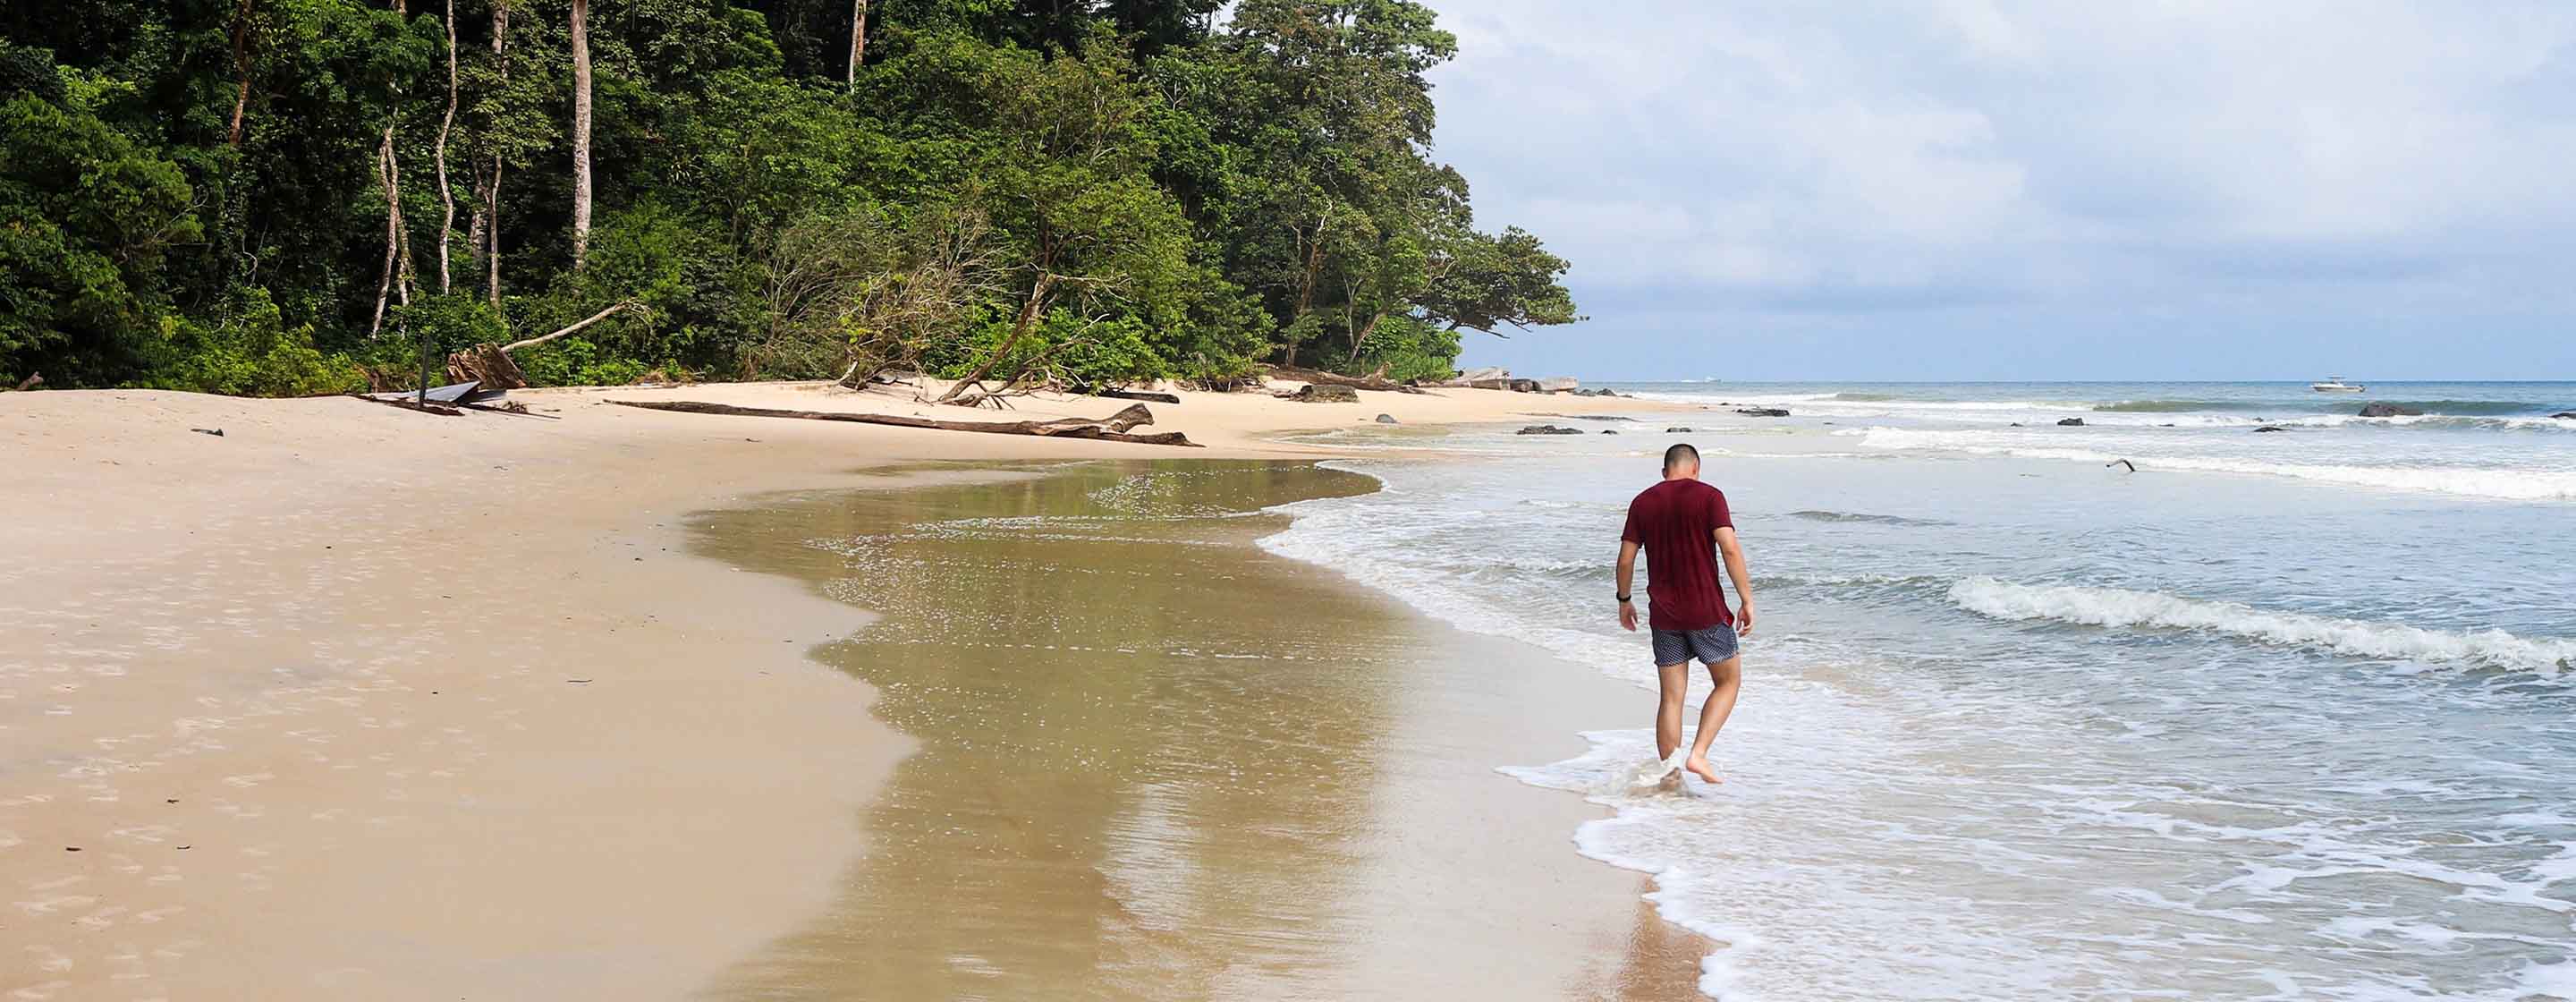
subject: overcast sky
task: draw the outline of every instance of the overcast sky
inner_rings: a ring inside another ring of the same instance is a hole
[[[1466,362],[1591,377],[1769,379],[2576,378],[2576,4],[2292,2],[1735,2],[1723,0],[1449,0],[1433,3],[1461,43],[1460,59],[1434,73],[1441,117],[1436,154],[1469,177],[1481,226],[1530,228],[1576,265],[1569,282],[1590,322],[1496,340],[1471,333]]]

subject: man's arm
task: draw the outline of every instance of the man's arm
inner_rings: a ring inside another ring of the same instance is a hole
[[[1639,543],[1623,539],[1618,557],[1616,575],[1618,596],[1633,596],[1632,586]],[[1633,602],[1623,598],[1619,603],[1619,622],[1624,629],[1634,631],[1637,627],[1637,613]]]
[[[1733,526],[1720,526],[1714,530],[1715,541],[1737,595],[1740,607],[1737,624],[1738,635],[1750,635],[1754,624],[1754,604],[1746,561]]]

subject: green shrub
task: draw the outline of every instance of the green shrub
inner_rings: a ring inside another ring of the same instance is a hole
[[[533,386],[596,386],[623,385],[635,382],[651,370],[646,364],[632,359],[617,357],[585,338],[573,335],[516,353],[512,356]]]
[[[160,320],[170,359],[140,383],[150,387],[244,396],[311,396],[348,392],[365,388],[366,382],[359,365],[346,356],[317,350],[310,325],[285,329],[278,310],[264,289],[237,290],[221,319],[212,325],[173,315]]]

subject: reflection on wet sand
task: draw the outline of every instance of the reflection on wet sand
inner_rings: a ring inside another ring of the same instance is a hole
[[[1528,729],[1510,724],[1463,742],[1444,692],[1491,653],[1316,568],[1262,553],[1249,542],[1286,524],[1265,505],[1374,489],[1369,479],[1308,464],[1183,461],[1070,465],[1018,480],[807,498],[784,506],[709,515],[696,527],[701,549],[738,566],[797,575],[885,618],[822,656],[878,687],[877,715],[920,742],[862,820],[867,845],[830,914],[743,965],[713,994],[739,998],[1339,997],[1389,981],[1510,986],[1529,964],[1482,929],[1524,929],[1566,973],[1507,995],[1686,998],[1698,955],[1662,956],[1675,930],[1626,929],[1632,876],[1579,871],[1580,907],[1565,915],[1566,887],[1477,889],[1442,898],[1440,883],[1520,880],[1475,830],[1519,810],[1545,875],[1567,873],[1568,798],[1520,787],[1491,773],[1490,747]],[[1656,992],[1631,993],[1637,958],[1593,953],[1612,929],[1665,973]],[[1525,680],[1478,698],[1524,700]],[[1556,914],[1512,914],[1515,897]]]

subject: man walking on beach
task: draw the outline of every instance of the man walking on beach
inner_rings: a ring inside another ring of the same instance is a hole
[[[1662,687],[1656,729],[1658,759],[1669,764],[1679,747],[1690,660],[1706,664],[1715,687],[1702,708],[1698,729],[1683,768],[1713,784],[1723,781],[1707,760],[1708,749],[1735,706],[1740,682],[1739,635],[1750,635],[1755,620],[1748,573],[1723,492],[1698,480],[1701,459],[1693,445],[1677,443],[1665,452],[1662,482],[1636,495],[1629,508],[1616,567],[1620,625],[1636,631],[1638,618],[1631,591],[1637,555],[1642,548],[1648,559],[1651,638]],[[1715,572],[1713,553],[1722,555],[1741,608],[1731,616]]]

